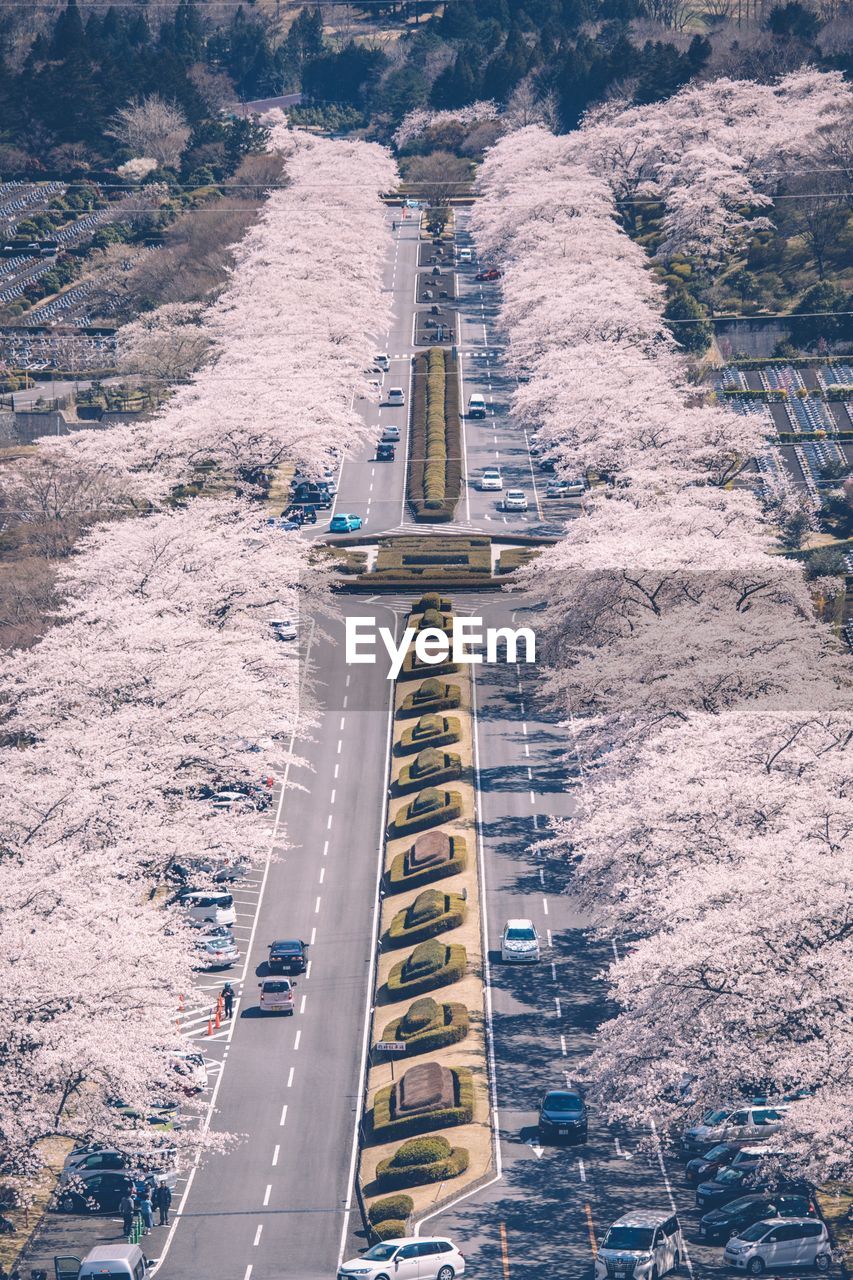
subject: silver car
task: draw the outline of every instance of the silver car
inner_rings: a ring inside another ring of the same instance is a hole
[[[821,1220],[814,1218],[776,1218],[756,1222],[728,1241],[724,1251],[724,1262],[729,1266],[755,1276],[760,1275],[767,1269],[813,1267],[822,1272],[828,1271],[833,1261],[826,1226]]]

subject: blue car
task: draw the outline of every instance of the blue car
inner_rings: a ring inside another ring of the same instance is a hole
[[[330,523],[330,532],[347,533],[361,529],[362,525],[362,518],[354,514],[336,514],[332,519]]]

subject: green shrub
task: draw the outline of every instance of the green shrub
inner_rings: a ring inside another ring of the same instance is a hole
[[[456,835],[450,836],[451,856],[447,861],[424,866],[420,869],[408,870],[407,863],[411,850],[403,851],[395,857],[388,872],[388,885],[393,892],[422,886],[451,875],[457,874],[467,867],[467,846],[463,837]]]
[[[451,1068],[454,1084],[455,1105],[420,1113],[414,1113],[398,1118],[392,1114],[392,1103],[395,1085],[384,1086],[376,1091],[372,1113],[371,1132],[376,1142],[385,1142],[397,1137],[404,1137],[471,1122],[473,1115],[474,1094],[472,1072],[467,1068]]]
[[[404,730],[395,748],[396,754],[401,755],[419,752],[426,746],[439,748],[459,741],[461,734],[460,722],[457,718],[443,717],[431,713],[420,717],[415,725]]]
[[[420,678],[429,672],[434,677],[456,673],[459,669],[458,665],[448,658],[439,662],[423,662],[417,656],[412,646],[405,656],[397,680],[407,680],[415,678]]]
[[[433,1052],[462,1040],[468,1034],[470,1027],[470,1015],[465,1005],[457,1002],[440,1004],[430,997],[423,997],[413,1002],[406,1014],[389,1022],[382,1033],[382,1040],[401,1040],[407,1043],[407,1058],[420,1053]]]
[[[371,1204],[368,1211],[368,1220],[374,1225],[392,1220],[405,1221],[413,1211],[413,1201],[410,1196],[403,1194],[397,1194],[384,1197]]]
[[[410,955],[393,966],[389,974],[387,985],[388,994],[394,1000],[419,995],[451,984],[463,977],[467,967],[467,951],[462,944],[443,944],[435,938],[418,944]]]
[[[415,358],[414,364],[407,495],[416,519],[438,521],[452,519],[461,491],[461,425],[458,409],[458,376],[456,359],[440,348],[435,347]]]
[[[385,942],[387,947],[398,947],[427,940],[462,924],[467,914],[466,902],[460,895],[443,893],[435,889],[428,889],[420,893],[411,906],[396,913],[385,935]]]
[[[395,838],[420,831],[459,818],[462,812],[462,797],[460,792],[440,790],[430,787],[421,791],[406,805],[400,808],[389,825],[389,837]]]
[[[449,613],[452,609],[451,600],[441,597],[439,593],[426,593],[417,601],[413,603],[411,612],[415,614],[426,612],[428,610],[434,610],[443,613]]]
[[[461,691],[458,685],[442,683],[435,679],[427,679],[418,689],[406,696],[397,712],[399,717],[419,716],[426,712],[435,712],[459,708],[461,701]]]
[[[422,1138],[405,1142],[390,1159],[389,1163],[396,1167],[405,1167],[427,1163],[446,1158],[450,1154],[451,1146],[447,1139],[442,1136],[438,1135],[434,1137]]]
[[[423,786],[425,782],[437,785],[457,780],[462,776],[462,762],[458,755],[440,751],[433,747],[428,747],[421,751],[411,765],[404,766],[395,783],[396,794],[403,794]]]
[[[387,1219],[373,1226],[372,1231],[374,1236],[380,1241],[407,1236],[407,1222],[403,1219]]]
[[[400,1187],[423,1185],[440,1182],[459,1175],[468,1168],[469,1156],[467,1149],[459,1147],[451,1148],[447,1145],[447,1154],[427,1159],[420,1163],[395,1162],[403,1148],[390,1158],[379,1162],[376,1172],[376,1182],[381,1188],[389,1190]],[[404,1143],[403,1147],[411,1147],[413,1143]]]

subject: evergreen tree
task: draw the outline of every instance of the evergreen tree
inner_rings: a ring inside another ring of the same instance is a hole
[[[76,0],[67,0],[66,8],[59,16],[55,25],[51,47],[51,57],[59,60],[83,49],[86,42],[85,33],[81,17]]]
[[[705,310],[692,295],[680,290],[668,303],[664,312],[665,319],[674,322],[671,327],[676,340],[684,350],[697,354],[704,353],[710,345],[713,337],[713,329],[706,317]]]

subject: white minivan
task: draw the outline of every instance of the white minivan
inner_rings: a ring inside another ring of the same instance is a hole
[[[77,1280],[99,1280],[103,1277],[121,1278],[121,1280],[142,1280],[148,1272],[148,1261],[138,1245],[124,1244],[99,1245],[88,1252],[82,1260]]]
[[[761,1275],[766,1269],[789,1268],[803,1269],[813,1267],[822,1272],[828,1271],[833,1261],[826,1225],[817,1218],[782,1219],[776,1218],[754,1223],[729,1240],[724,1251],[724,1262],[729,1266],[755,1276]]]
[[[458,259],[460,263],[471,263],[472,259],[472,250],[469,248],[463,248],[459,250]]]
[[[473,394],[469,396],[467,417],[470,419],[482,419],[486,417],[486,403],[484,397],[479,394]]]
[[[685,1255],[685,1250],[681,1227],[675,1214],[652,1211],[638,1211],[621,1216],[609,1229],[595,1259],[595,1279],[627,1280],[631,1276],[649,1280],[655,1280],[678,1267]]]
[[[233,925],[236,921],[236,912],[232,895],[228,893],[212,891],[190,891],[181,894],[180,902],[187,914],[190,922],[194,924],[202,924],[211,922],[217,925]]]

